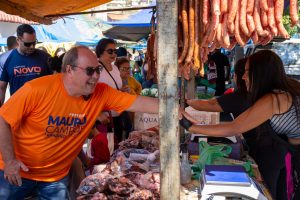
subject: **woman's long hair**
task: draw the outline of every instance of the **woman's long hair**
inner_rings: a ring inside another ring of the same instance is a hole
[[[284,91],[289,93],[292,97],[293,102],[296,108],[298,119],[300,119],[299,113],[300,101],[299,103],[300,93],[300,84],[298,81],[287,76],[284,69],[282,61],[279,56],[275,53],[269,50],[262,50],[252,55],[248,58],[249,72],[248,71],[249,77],[249,95],[251,104],[253,104],[259,99],[265,95],[269,93],[278,94],[274,91]],[[279,101],[277,101],[279,106],[280,106]]]
[[[239,60],[238,60],[235,65],[234,68],[234,72],[236,76],[236,85],[238,90],[241,94],[246,96],[247,94],[247,90],[245,82],[242,77],[243,77],[243,76],[245,72],[245,67],[247,60],[247,58],[243,58]]]

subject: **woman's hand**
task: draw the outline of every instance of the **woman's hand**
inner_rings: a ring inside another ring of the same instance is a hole
[[[183,117],[183,116],[194,124],[201,123],[195,119],[189,114],[187,112],[186,113],[184,109],[180,108],[179,109],[179,119],[182,119]]]
[[[179,117],[180,121],[179,121],[181,126],[185,128],[186,130],[190,130],[189,129],[193,124],[198,122],[198,121],[194,119],[187,113],[181,108],[179,110]]]

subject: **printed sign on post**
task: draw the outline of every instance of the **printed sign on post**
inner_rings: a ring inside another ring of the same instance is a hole
[[[134,116],[134,129],[137,130],[145,130],[153,127],[158,126],[159,123],[159,119],[158,114],[154,114],[144,113],[136,112]]]

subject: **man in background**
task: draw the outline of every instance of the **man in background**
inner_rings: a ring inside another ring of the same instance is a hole
[[[26,82],[42,76],[52,74],[51,70],[49,69],[48,62],[50,55],[42,51],[35,48],[37,42],[36,35],[35,31],[31,25],[23,24],[17,27],[17,39],[18,47],[12,50],[10,54],[7,58],[3,66],[3,70],[1,74],[0,83],[0,104],[2,105],[4,102],[7,85],[9,82],[10,90],[10,95],[13,95],[19,88],[23,86]]]
[[[16,37],[14,36],[9,36],[7,39],[7,47],[8,51],[0,55],[0,76],[1,76],[4,64],[8,57],[12,51],[13,49],[17,48],[18,44],[17,45]]]
[[[215,63],[217,71],[216,85],[216,89],[215,96],[220,96],[224,94],[225,90],[225,82],[228,76],[226,72],[229,72],[230,70],[230,66],[228,58],[223,54],[222,54],[220,49],[216,49],[213,55],[211,56],[211,60]]]

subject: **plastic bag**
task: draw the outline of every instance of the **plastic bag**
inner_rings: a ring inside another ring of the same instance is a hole
[[[207,142],[201,141],[200,140],[199,147],[200,153],[199,158],[192,167],[193,173],[193,178],[199,180],[201,173],[205,166],[206,165],[208,165],[215,164],[213,163],[220,159],[226,157],[231,153],[232,149],[230,146],[221,144],[219,145],[210,146]]]

